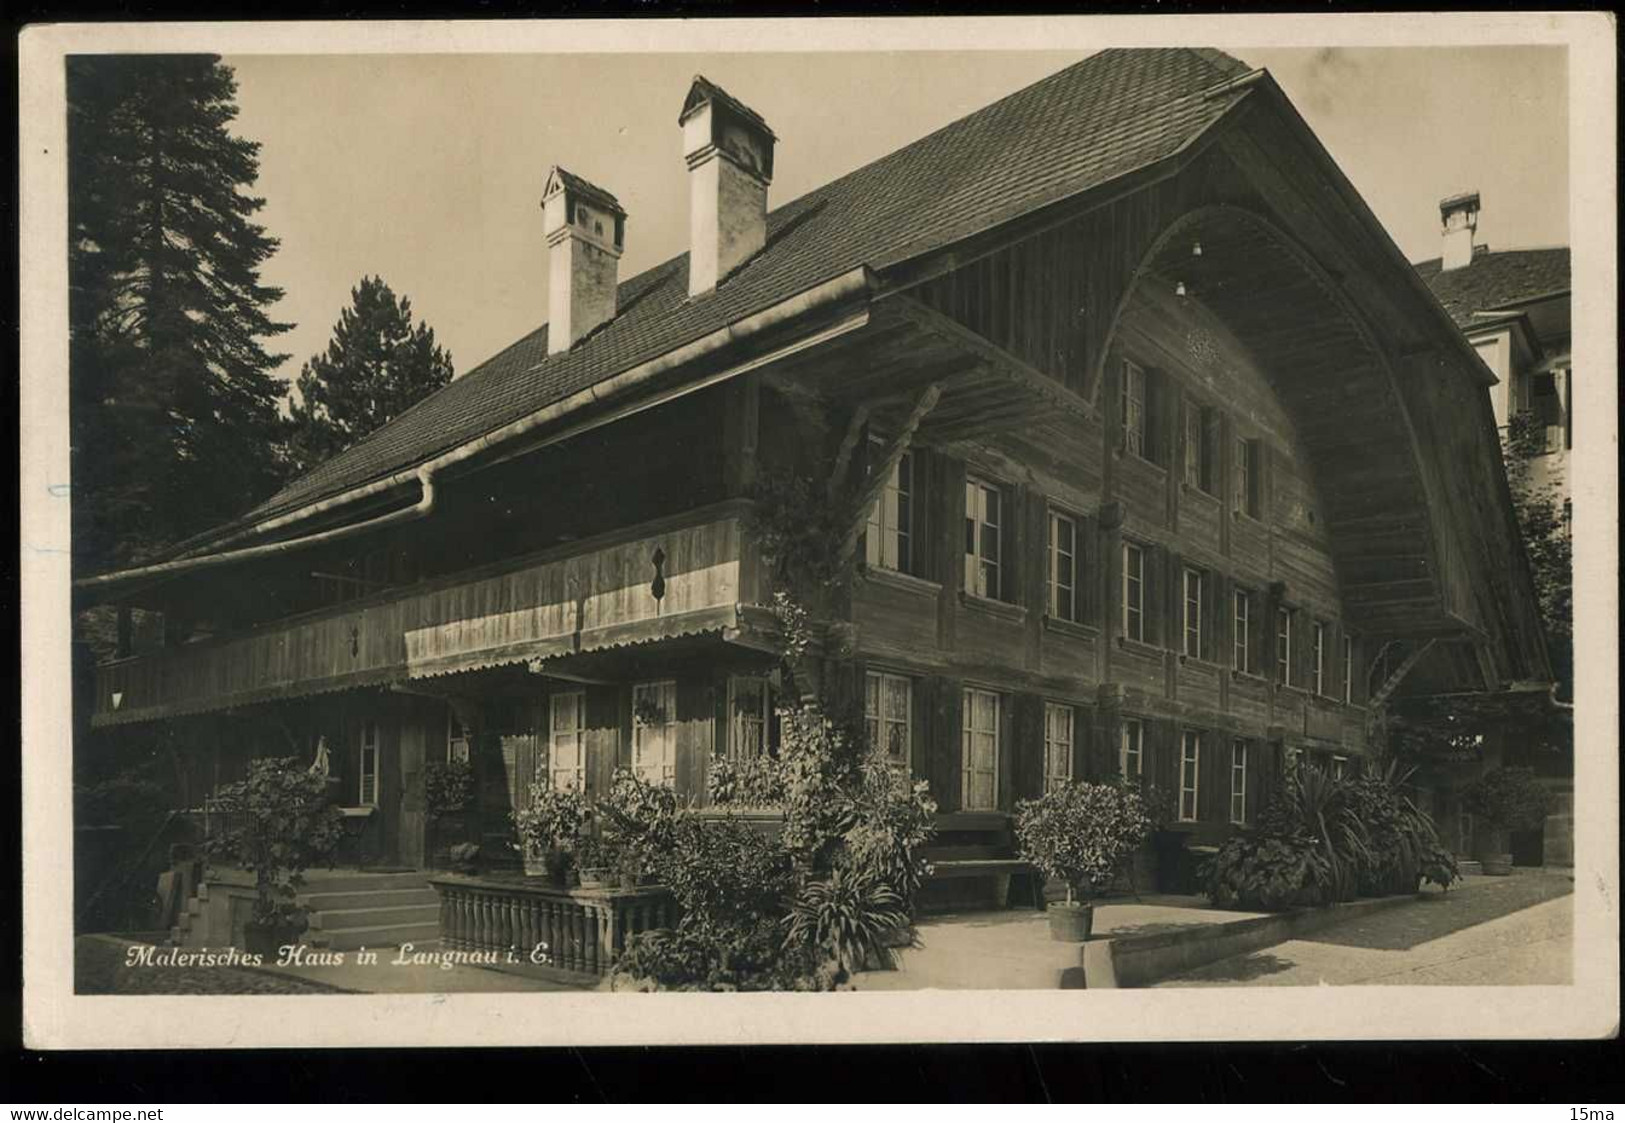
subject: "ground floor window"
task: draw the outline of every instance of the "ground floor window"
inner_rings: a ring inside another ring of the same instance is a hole
[[[771,754],[773,747],[772,727],[773,719],[773,702],[771,685],[764,676],[734,676],[728,680],[728,711],[729,715],[728,756],[735,760],[747,760]]]
[[[1331,759],[1331,773],[1334,779],[1344,779],[1348,772],[1348,757],[1341,755],[1334,755]]]
[[[1045,712],[1045,771],[1044,776],[1046,793],[1062,787],[1071,779],[1074,738],[1074,711],[1071,706],[1046,703]]]
[[[467,762],[470,758],[470,740],[468,732],[454,711],[448,711],[447,746],[446,758],[448,762]]]
[[[1000,696],[994,692],[968,687],[963,690],[963,807],[968,810],[992,810],[997,808],[997,778],[1000,732]]]
[[[905,676],[870,670],[865,677],[865,728],[870,744],[882,747],[891,766],[905,774],[909,772],[912,740],[912,680]]]
[[[675,784],[676,766],[676,681],[667,681],[635,684],[633,691],[633,768],[639,776],[651,783],[670,786]]]
[[[1249,758],[1247,743],[1242,740],[1233,741],[1232,754],[1230,804],[1230,819],[1233,824],[1245,824],[1247,817],[1247,789]]]
[[[548,777],[549,786],[556,791],[585,791],[585,692],[564,692],[550,696],[550,711]]]
[[[1201,734],[1195,731],[1186,731],[1182,734],[1181,743],[1179,814],[1180,821],[1195,821],[1198,817],[1198,794],[1200,762]]]
[[[1125,778],[1138,781],[1143,776],[1142,763],[1143,733],[1142,723],[1138,720],[1130,719],[1122,722],[1119,766],[1121,775]]]
[[[359,750],[359,781],[358,802],[360,806],[379,806],[379,753],[378,730],[376,722],[364,722],[361,728]]]

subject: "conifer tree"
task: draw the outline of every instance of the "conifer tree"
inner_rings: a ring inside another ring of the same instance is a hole
[[[281,449],[287,425],[277,410],[282,387],[273,372],[287,356],[267,352],[263,341],[289,329],[268,314],[282,290],[261,283],[258,271],[279,245],[253,218],[265,201],[247,192],[258,176],[258,145],[228,131],[237,114],[235,73],[215,55],[86,55],[67,58],[70,330],[70,408],[76,565],[83,571],[98,571],[141,560],[180,539],[224,521],[273,490],[283,475]]]
[[[307,470],[367,436],[431,392],[447,384],[453,376],[452,358],[436,344],[433,329],[420,320],[414,327],[409,298],[398,297],[380,277],[364,277],[351,291],[351,305],[342,311],[326,351],[306,361],[297,380],[297,395],[290,408],[293,424],[290,457],[297,470]]]

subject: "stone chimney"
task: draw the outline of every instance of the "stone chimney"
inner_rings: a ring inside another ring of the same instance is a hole
[[[1474,254],[1473,240],[1476,232],[1480,207],[1480,195],[1474,191],[1444,199],[1439,203],[1443,234],[1442,270],[1450,270],[1471,264]]]
[[[689,293],[693,297],[710,291],[766,244],[767,187],[771,183],[775,136],[759,115],[701,76],[696,75],[679,116],[690,183],[690,232]]]
[[[550,257],[549,355],[569,350],[576,342],[614,317],[617,310],[618,263],[623,250],[626,213],[611,194],[555,165],[549,173],[542,199],[545,231]]]

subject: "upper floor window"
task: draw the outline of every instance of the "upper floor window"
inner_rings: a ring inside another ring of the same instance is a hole
[[[585,731],[586,694],[581,691],[554,693],[549,699],[548,775],[550,787],[556,791],[584,791],[586,758]]]
[[[1323,622],[1315,621],[1313,625],[1311,662],[1312,670],[1312,678],[1311,689],[1314,694],[1319,695],[1324,694],[1325,674],[1325,643],[1327,628]]]
[[[1251,630],[1252,596],[1247,590],[1237,588],[1233,594],[1234,664],[1235,670],[1245,673],[1253,673],[1254,667]]]
[[[1078,597],[1080,582],[1077,526],[1073,518],[1051,511],[1049,518],[1049,612],[1052,617],[1073,622],[1079,619]]]
[[[1071,779],[1074,736],[1074,711],[1071,706],[1046,703],[1045,712],[1045,792],[1047,793],[1065,785]]]
[[[908,573],[913,571],[913,516],[915,492],[913,452],[905,452],[890,474],[879,498],[869,513],[865,538],[865,561],[870,566]]]
[[[1215,456],[1213,434],[1216,427],[1217,415],[1214,410],[1186,400],[1184,438],[1184,481],[1188,487],[1210,493],[1216,492],[1214,465]]]
[[[1276,618],[1276,680],[1285,685],[1294,685],[1293,663],[1295,643],[1295,623],[1293,610],[1284,606],[1277,609]]]
[[[674,680],[635,684],[633,690],[633,770],[650,783],[670,786],[675,783],[676,765],[676,684]]]
[[[359,779],[358,802],[360,806],[379,806],[379,737],[376,723],[369,721],[362,723],[359,744]]]
[[[1135,543],[1123,542],[1122,623],[1124,637],[1143,642],[1145,637],[1144,620],[1144,550]]]
[[[733,676],[728,680],[729,714],[728,755],[735,760],[747,760],[772,754],[773,705],[771,688],[767,678],[758,676]]]
[[[1198,817],[1198,809],[1201,738],[1200,732],[1188,730],[1182,734],[1181,747],[1179,793],[1179,821],[1195,821]]]
[[[973,477],[967,479],[965,497],[965,592],[991,599],[1001,599],[1004,595],[1001,536],[1004,528],[1003,497],[1000,488]]]
[[[1124,362],[1121,401],[1121,417],[1125,450],[1141,457],[1148,457],[1150,453],[1148,400],[1146,371],[1133,363]]]
[[[1143,774],[1142,764],[1143,734],[1142,723],[1136,719],[1127,719],[1122,722],[1121,731],[1119,762],[1119,773],[1126,779],[1139,780]]]
[[[1200,658],[1203,650],[1203,587],[1205,575],[1201,570],[1186,566],[1183,571],[1183,636],[1182,651],[1187,657]]]
[[[1261,473],[1260,468],[1261,444],[1257,439],[1237,438],[1233,452],[1234,490],[1233,504],[1236,511],[1256,519],[1261,516]]]
[[[905,774],[909,771],[912,740],[912,680],[904,676],[882,672],[870,671],[865,675],[865,727],[870,744],[883,747],[890,765]]]

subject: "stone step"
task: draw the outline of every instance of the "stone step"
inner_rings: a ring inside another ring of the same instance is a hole
[[[403,924],[438,923],[438,903],[327,910],[309,913],[310,928],[329,932],[351,928]]]
[[[362,947],[371,948],[395,947],[407,941],[420,945],[438,939],[439,933],[438,923],[432,921],[427,923],[385,924],[306,932],[306,942],[314,946],[337,950],[354,950]]]
[[[313,912],[334,910],[416,905],[437,905],[438,897],[432,887],[419,888],[381,889],[365,890],[302,892],[298,900]]]
[[[345,892],[355,892],[427,888],[427,873],[420,871],[388,872],[372,873],[349,871],[330,873],[306,871],[305,884],[301,890],[301,896]]]

